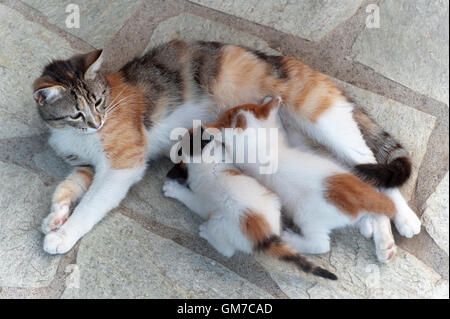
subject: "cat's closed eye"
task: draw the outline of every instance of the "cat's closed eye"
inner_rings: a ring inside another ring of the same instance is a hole
[[[74,120],[79,120],[83,118],[83,116],[81,112],[80,112],[75,115],[69,117]]]
[[[100,99],[97,99],[95,103],[95,107],[97,107],[103,102],[103,98],[98,98]]]

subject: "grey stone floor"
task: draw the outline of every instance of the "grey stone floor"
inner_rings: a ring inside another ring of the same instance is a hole
[[[146,1],[70,0],[0,0],[0,198],[0,298],[145,298],[149,297],[178,298],[449,298],[449,258],[449,183],[448,176],[449,134],[448,79],[449,13],[448,1],[404,0],[351,0],[331,1],[273,0],[267,1],[245,0]],[[51,256],[43,253],[39,222],[48,213],[51,193],[58,182],[68,173],[69,169],[46,144],[46,132],[37,115],[32,97],[31,84],[48,60],[105,47],[107,71],[114,71],[147,48],[173,38],[216,40],[242,44],[270,52],[293,56],[330,76],[358,103],[364,107],[411,152],[414,169],[412,179],[401,190],[423,222],[423,231],[413,239],[396,238],[400,248],[398,254],[389,265],[381,265],[376,260],[372,244],[355,231],[347,229],[334,233],[331,253],[320,256],[309,256],[312,260],[335,271],[341,279],[335,283],[305,275],[280,262],[260,256],[238,255],[230,259],[223,258],[196,235],[200,220],[181,205],[162,196],[161,186],[170,163],[164,160],[151,164],[143,181],[133,187],[126,199],[66,256]],[[66,28],[66,6],[69,2],[80,6],[80,29]],[[368,5],[377,5],[380,18],[379,28],[366,27]]]

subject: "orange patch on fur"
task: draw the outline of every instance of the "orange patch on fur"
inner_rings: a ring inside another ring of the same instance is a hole
[[[382,214],[386,215],[392,218],[396,214],[396,209],[394,204],[390,198],[374,189],[354,175],[350,174],[340,174],[329,177],[326,181],[327,191],[327,199],[334,205],[344,213],[356,218],[361,211],[365,211],[373,213]]]
[[[88,189],[92,182],[93,178],[93,172],[89,168],[82,167],[78,168],[63,181],[59,184],[54,193],[52,201],[57,202],[69,201],[69,202],[73,203]]]
[[[285,57],[283,60],[283,69],[289,77],[285,79],[267,78],[265,84],[267,91],[272,92],[272,95],[280,95],[283,100],[283,104],[289,109],[315,123],[321,115],[328,109],[333,106],[333,103],[338,100],[345,100],[345,98],[337,86],[325,75],[312,69],[298,60],[292,57]]]
[[[124,99],[112,115],[108,117],[103,127],[99,132],[108,161],[113,169],[122,169],[133,168],[145,164],[145,156],[147,147],[147,143],[143,121],[146,105],[143,90],[138,86],[133,86],[123,83],[120,72],[106,76],[111,89],[111,102],[115,98]]]
[[[224,171],[230,175],[235,176],[242,175],[242,173],[236,170],[231,169],[227,169],[229,170]]]
[[[269,72],[270,67],[251,52],[242,47],[231,45],[227,45],[222,48],[220,60],[220,66],[216,80],[211,86],[210,90],[216,103],[222,108],[226,109],[234,105],[251,102],[256,102],[265,96],[262,90],[261,81],[266,77]]]
[[[251,242],[256,243],[262,242],[263,240],[271,234],[271,229],[269,224],[264,216],[260,214],[253,212],[249,210],[245,215],[243,221],[241,222],[241,226],[243,233]]]

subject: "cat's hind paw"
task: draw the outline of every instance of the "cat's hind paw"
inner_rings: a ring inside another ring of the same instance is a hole
[[[404,207],[402,211],[398,211],[394,219],[394,223],[399,233],[404,237],[411,238],[415,235],[419,234],[421,230],[421,221],[414,212],[408,207]]]
[[[58,230],[67,220],[69,216],[71,207],[70,201],[64,201],[62,202],[54,203],[52,206],[51,212],[43,221],[41,227],[41,231],[45,234]]]
[[[376,253],[378,261],[382,263],[387,263],[392,260],[397,251],[397,247],[394,242],[395,241],[391,241],[391,242],[384,246],[384,248],[382,244],[380,247],[376,247]]]

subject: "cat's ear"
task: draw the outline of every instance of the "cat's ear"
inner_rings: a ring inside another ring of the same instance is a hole
[[[52,85],[47,87],[37,88],[36,89],[33,95],[34,100],[40,105],[49,104],[53,103],[54,102],[60,98],[63,94],[65,90],[64,86],[58,85]]]
[[[103,62],[104,57],[103,50],[97,50],[86,54],[82,56],[83,62],[86,69],[85,73],[84,74],[84,78],[87,80],[94,80],[97,74],[98,73]]]

